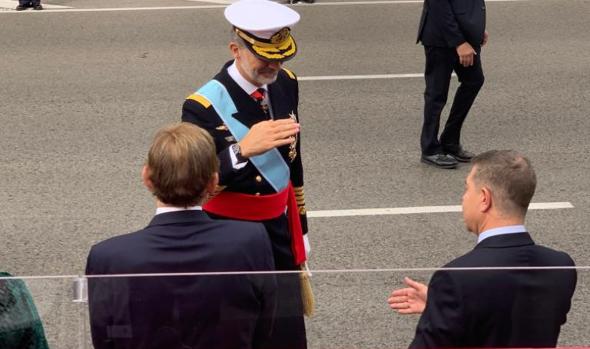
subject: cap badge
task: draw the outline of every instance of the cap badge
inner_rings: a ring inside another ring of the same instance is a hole
[[[285,27],[278,32],[273,35],[270,39],[270,42],[273,44],[279,44],[286,40],[288,37],[290,32],[289,28]]]

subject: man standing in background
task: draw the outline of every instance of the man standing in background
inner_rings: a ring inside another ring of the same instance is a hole
[[[487,43],[488,35],[486,29],[486,8],[484,0],[425,0],[419,29],[417,42],[423,42],[426,57],[425,72],[426,89],[424,95],[425,104],[424,111],[424,120],[421,136],[421,162],[441,168],[455,168],[459,162],[469,162],[474,155],[461,147],[460,136],[462,125],[484,81],[480,55],[482,46]],[[447,122],[442,133],[438,139],[440,117],[447,100],[451,76],[454,70],[461,83],[456,93]]]

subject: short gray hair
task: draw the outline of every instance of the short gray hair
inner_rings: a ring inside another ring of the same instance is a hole
[[[245,44],[242,38],[240,38],[236,31],[234,27],[231,28],[230,37],[230,42],[234,42],[240,47],[245,47]]]

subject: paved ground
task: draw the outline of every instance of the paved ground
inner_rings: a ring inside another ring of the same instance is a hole
[[[4,242],[0,254],[0,269],[19,275],[58,275],[82,273],[88,248],[96,241],[145,226],[153,211],[151,197],[140,185],[139,172],[154,131],[160,126],[179,119],[182,99],[215,74],[229,56],[226,44],[229,33],[220,8],[202,8],[212,3],[177,0],[122,1],[54,0],[49,3],[76,9],[180,6],[176,9],[82,12],[0,13],[0,213],[0,229]],[[580,266],[590,265],[588,254],[589,161],[590,59],[589,23],[590,0],[537,0],[488,3],[490,42],[483,54],[486,83],[464,128],[464,145],[477,152],[495,148],[516,148],[531,157],[540,178],[535,202],[572,202],[574,209],[531,211],[527,225],[538,242],[568,251]],[[445,172],[418,163],[423,83],[422,78],[301,81],[301,115],[307,201],[310,210],[447,205],[459,204],[467,167]],[[287,66],[301,76],[423,73],[423,48],[414,44],[421,3],[344,4],[330,5],[321,2],[312,6],[296,6],[303,19],[294,31],[301,53]],[[459,212],[371,217],[311,218],[312,267],[322,269],[437,267],[474,246],[474,239],[464,231]],[[401,348],[409,343],[417,318],[394,315],[386,308],[385,297],[406,273],[315,274],[319,313],[308,323],[311,348]],[[54,348],[79,347],[72,335],[86,326],[76,320],[85,307],[69,302],[70,282],[53,280],[30,282]],[[587,327],[590,303],[588,271],[580,271],[579,284],[570,316],[562,332],[560,345],[590,345]],[[428,281],[429,273],[421,273],[417,278]]]

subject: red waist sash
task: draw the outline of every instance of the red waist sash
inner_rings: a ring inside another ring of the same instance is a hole
[[[286,206],[289,229],[291,236],[291,247],[294,257],[295,264],[299,265],[306,260],[303,238],[303,234],[295,195],[293,187],[290,182],[288,187],[279,193],[259,196],[232,192],[227,192],[223,191],[208,201],[203,207],[205,211],[216,215],[240,220],[257,221],[269,220],[281,216],[285,211]]]

